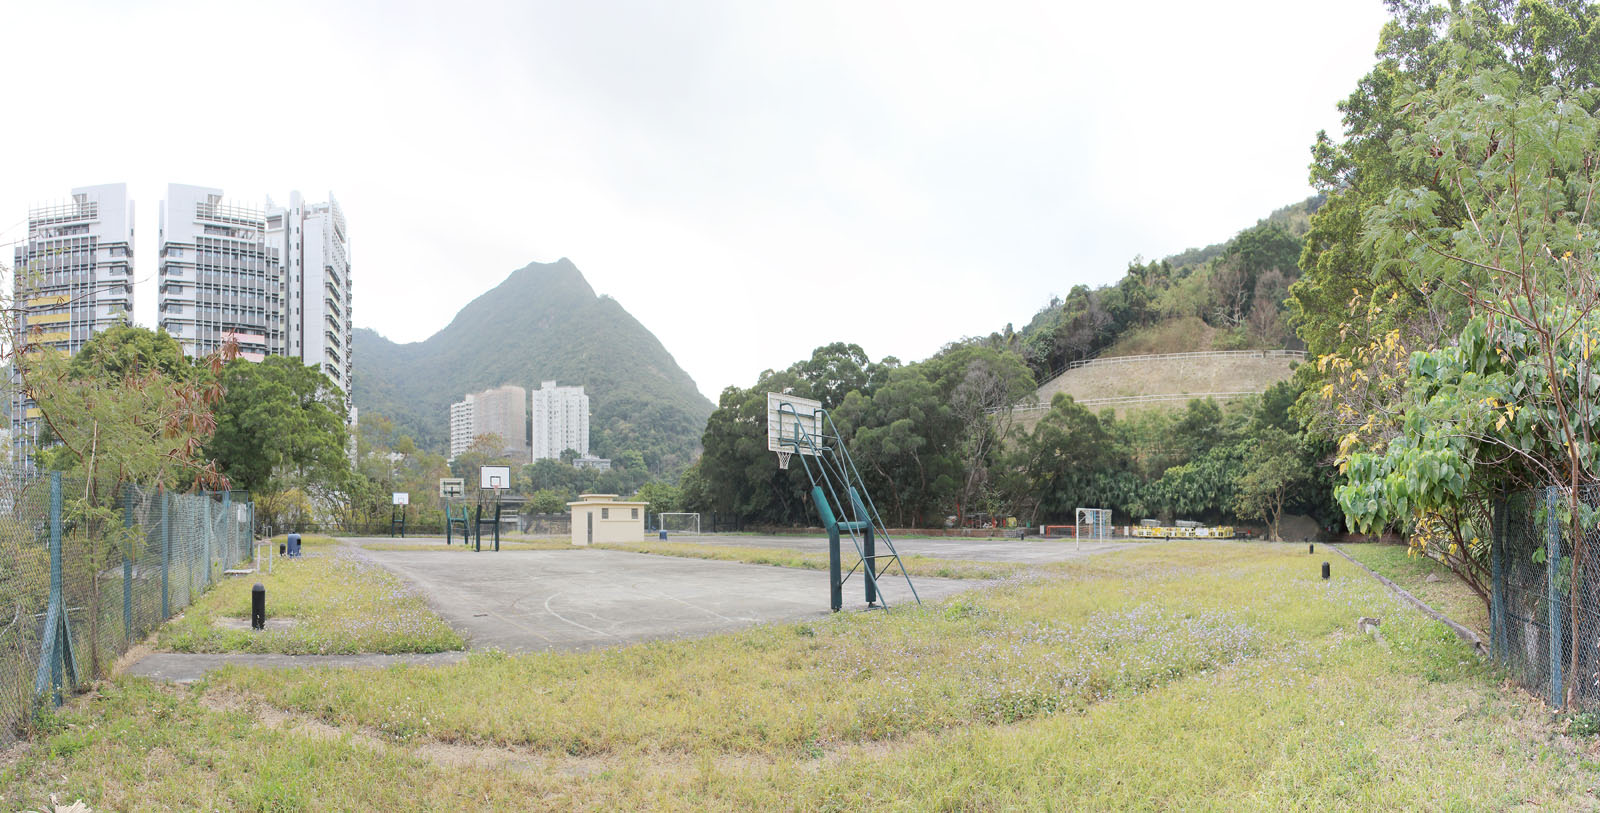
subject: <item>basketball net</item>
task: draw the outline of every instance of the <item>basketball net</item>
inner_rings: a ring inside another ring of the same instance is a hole
[[[780,470],[788,470],[791,453],[781,451],[776,453],[778,457],[778,463]]]

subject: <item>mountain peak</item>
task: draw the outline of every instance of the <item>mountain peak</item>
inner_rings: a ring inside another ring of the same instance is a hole
[[[438,449],[448,445],[448,405],[472,391],[508,384],[532,388],[545,379],[584,387],[591,400],[591,449],[603,457],[637,449],[656,471],[679,471],[691,461],[712,406],[654,335],[613,299],[598,296],[573,261],[564,257],[550,263],[531,262],[462,308],[447,326],[423,342],[397,345],[368,330],[356,333],[353,399],[363,413],[386,414],[424,446]]]

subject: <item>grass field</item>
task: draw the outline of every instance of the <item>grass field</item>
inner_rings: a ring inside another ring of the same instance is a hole
[[[161,807],[244,809],[439,808],[1045,810],[1567,810],[1596,808],[1594,741],[1570,736],[1537,702],[1509,688],[1445,628],[1400,605],[1369,577],[1346,566],[1325,583],[1301,545],[1154,544],[1027,574],[920,611],[839,614],[817,622],[759,627],[727,635],[564,655],[474,655],[461,665],[371,672],[226,670],[197,687],[178,689],[123,679],[47,721],[48,735],[0,772],[0,806],[36,805],[51,791],[106,809]],[[1353,631],[1363,614],[1384,618],[1382,643]]]
[[[826,571],[830,565],[827,553],[747,546],[710,545],[696,543],[647,541],[638,543],[600,544],[597,548],[647,554],[672,556]],[[909,555],[901,558],[907,573],[913,577],[934,577],[960,579],[1000,579],[1022,572],[1023,566],[1018,564],[960,560]],[[860,561],[853,549],[846,547],[842,567],[847,571]],[[893,569],[888,575],[899,577],[899,569]]]
[[[1485,635],[1488,631],[1488,610],[1483,600],[1453,574],[1446,566],[1426,557],[1410,555],[1407,547],[1403,545],[1365,543],[1361,544],[1340,544],[1339,549],[1397,584],[1446,616]]]
[[[306,557],[277,557],[269,574],[261,570],[247,578],[226,578],[157,632],[155,647],[182,652],[243,652],[297,654],[418,653],[463,649],[464,642],[408,584],[379,567],[337,550],[335,540],[310,543]],[[294,624],[288,629],[261,631],[219,628],[218,619],[249,620],[253,584],[260,583],[266,588],[268,618],[290,618]]]

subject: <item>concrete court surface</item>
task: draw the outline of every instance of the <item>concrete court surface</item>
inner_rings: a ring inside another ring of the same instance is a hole
[[[938,538],[903,538],[892,541],[898,553],[908,557],[914,555],[937,558],[1037,564],[1071,560],[1095,554],[1125,549],[1141,543],[1123,541],[1077,542],[1072,540],[1030,541],[1010,539]],[[827,553],[827,539],[825,535],[795,535],[769,536],[676,534],[669,532],[669,541],[736,547],[755,547]],[[854,560],[854,547],[847,536],[842,542],[846,562]]]
[[[551,551],[513,551],[466,553],[361,550],[362,555],[421,587],[432,607],[469,640],[471,649],[496,648],[512,652],[567,651],[656,639],[701,636],[765,622],[826,616],[828,609],[827,572],[611,551],[574,549]],[[915,588],[925,602],[986,585],[983,580],[914,579]],[[904,581],[879,580],[888,601],[896,607],[912,603]],[[845,585],[845,611],[864,609],[863,585],[858,574]]]

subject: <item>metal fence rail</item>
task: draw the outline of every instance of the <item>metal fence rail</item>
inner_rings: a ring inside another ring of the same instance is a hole
[[[1117,406],[1203,399],[1225,399],[1261,395],[1264,390],[1244,390],[1240,391],[1194,393],[1175,393],[1095,398],[1074,401],[1079,405],[1087,407],[1102,406]],[[991,415],[1009,411],[1015,414],[1024,414],[1047,411],[1051,408],[1050,404],[1034,403],[990,410]]]
[[[160,624],[187,606],[229,568],[252,557],[252,506],[228,493],[179,495],[130,487],[99,493],[84,478],[56,473],[37,475],[14,468],[0,468],[0,743],[21,734],[40,702],[82,682],[107,675],[116,659]]]
[[[1600,530],[1591,529],[1582,534],[1583,554],[1575,556],[1567,488],[1554,487],[1510,495],[1495,505],[1491,569],[1490,645],[1493,658],[1513,675],[1513,679],[1557,707],[1565,705],[1571,689],[1574,710],[1600,709],[1600,556],[1593,546],[1600,543]],[[1600,485],[1579,488],[1580,504],[1600,507]]]

